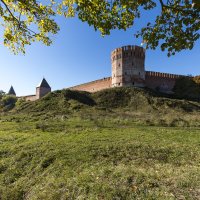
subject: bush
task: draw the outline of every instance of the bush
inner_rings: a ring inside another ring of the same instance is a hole
[[[0,104],[4,111],[6,111],[10,110],[14,108],[17,101],[17,97],[16,97],[12,95],[5,95],[7,96],[3,96],[0,102]]]

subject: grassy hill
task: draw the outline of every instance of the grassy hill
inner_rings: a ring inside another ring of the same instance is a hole
[[[0,121],[0,200],[29,200],[94,199],[106,200],[115,199],[193,199],[200,199],[200,121],[200,102],[173,99],[148,90],[132,88],[115,88],[98,92],[93,94],[68,90],[56,91],[35,102],[18,101],[14,109],[9,112],[1,112]]]
[[[64,119],[78,117],[82,119],[98,121],[101,123],[107,120],[110,121],[118,121],[130,123],[137,123],[151,125],[176,126],[200,126],[200,119],[199,115],[200,109],[200,102],[181,100],[170,98],[159,93],[154,92],[150,90],[135,88],[113,88],[91,94],[86,92],[82,92],[66,90],[55,91],[47,95],[43,98],[34,102],[24,102],[23,100],[19,100],[14,110],[8,113],[4,113],[3,119],[9,121],[19,121],[28,120],[35,121],[60,119]]]

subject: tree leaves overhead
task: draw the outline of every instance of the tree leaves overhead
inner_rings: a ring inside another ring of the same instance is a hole
[[[192,0],[168,0],[166,5],[160,0],[161,4],[161,13],[156,18],[155,23],[148,23],[146,27],[142,28],[142,29],[137,35],[137,37],[142,36],[146,42],[147,48],[155,49],[160,43],[161,49],[164,51],[166,48],[168,51],[168,56],[173,55],[178,52],[184,49],[192,49],[196,40],[198,40],[200,36],[199,29],[200,31],[200,1],[198,0],[190,1]]]
[[[7,46],[16,53],[21,52],[25,53],[25,45],[29,45],[33,42],[38,41],[42,41],[44,44],[49,45],[51,44],[50,34],[55,34],[58,32],[59,28],[52,17],[56,14],[51,5],[44,5],[40,3],[35,0],[0,0],[0,10],[1,24],[4,28],[4,45]]]
[[[121,29],[125,30],[134,25],[135,19],[140,18],[142,10],[150,10],[158,7],[160,10],[154,23],[150,22],[144,27],[136,33],[136,37],[141,37],[146,47],[154,49],[158,46],[163,50],[167,49],[169,56],[184,49],[192,49],[195,42],[199,39],[200,35],[199,31],[200,27],[200,0],[112,0],[108,1],[104,0],[24,0],[0,0],[0,22],[4,29],[4,45],[10,48],[14,53],[25,52],[25,46],[30,44],[36,41],[40,41],[46,45],[50,45],[52,42],[52,35],[57,33],[59,31],[59,27],[55,21],[56,14],[65,16],[66,18],[73,17],[78,17],[81,21],[86,22],[104,35],[110,34],[110,31],[114,29]]]

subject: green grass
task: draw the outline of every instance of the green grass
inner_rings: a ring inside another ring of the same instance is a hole
[[[40,100],[33,102],[18,101],[15,108],[9,112],[0,112],[0,200],[45,200],[92,199],[105,200],[148,199],[153,200],[161,199],[169,200],[182,199],[200,200],[200,102],[174,99],[148,90],[133,88],[114,88],[92,94],[67,90],[57,91],[49,94]]]
[[[115,125],[107,123],[104,127],[100,127],[91,121],[85,121],[77,119],[71,119],[64,122],[48,122],[47,131],[39,128],[37,123],[31,122],[13,123],[7,122],[1,123],[0,140],[0,199],[16,200],[27,199],[50,199],[54,200],[61,199],[167,199],[200,199],[200,193],[200,129],[196,128],[183,128],[155,127],[135,125]]]

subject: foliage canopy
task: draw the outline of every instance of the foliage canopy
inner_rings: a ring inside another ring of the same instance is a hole
[[[30,44],[36,41],[40,41],[46,45],[50,45],[52,42],[51,36],[59,31],[59,27],[55,20],[55,16],[58,14],[67,17],[78,17],[81,21],[86,22],[96,30],[98,29],[103,35],[110,34],[110,31],[114,29],[121,29],[125,30],[130,27],[133,26],[135,19],[140,18],[143,10],[149,11],[158,7],[160,9],[154,23],[150,22],[134,35],[137,37],[142,37],[146,47],[154,49],[158,46],[163,50],[167,49],[169,56],[184,49],[192,49],[195,42],[199,39],[200,35],[199,31],[200,27],[200,4],[199,0],[116,0],[49,0],[0,0],[0,12],[1,24],[4,29],[4,45],[9,47],[14,53],[25,52],[25,46]]]

